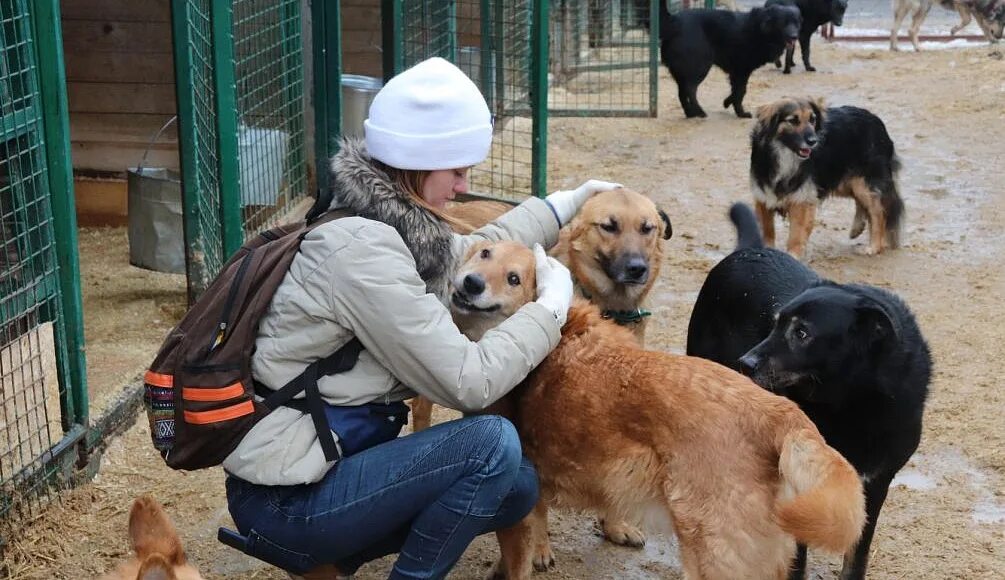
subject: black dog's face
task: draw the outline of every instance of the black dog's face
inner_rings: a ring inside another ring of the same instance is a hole
[[[830,17],[831,22],[836,26],[841,26],[843,23],[843,18],[847,8],[847,0],[832,0],[831,4]]]
[[[799,402],[839,405],[849,393],[842,378],[855,376],[855,370],[869,364],[871,354],[881,341],[894,334],[893,323],[879,305],[839,288],[825,286],[810,289],[796,297],[779,311],[774,327],[768,337],[739,359],[740,370],[764,388]]]
[[[761,25],[763,33],[771,36],[780,38],[785,41],[787,48],[793,48],[798,37],[802,19],[799,9],[794,6],[773,5],[765,8],[765,17]]]
[[[757,112],[758,121],[754,131],[773,139],[802,159],[808,159],[819,140],[819,133],[823,126],[824,109],[820,100],[802,99],[785,99],[760,107]]]

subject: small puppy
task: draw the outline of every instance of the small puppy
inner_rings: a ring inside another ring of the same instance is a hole
[[[846,554],[841,579],[858,580],[865,577],[871,542],[890,482],[918,447],[931,372],[931,357],[926,343],[908,307],[894,294],[871,286],[830,283],[786,253],[763,247],[754,217],[748,206],[737,204],[729,212],[738,231],[738,248],[712,269],[699,292],[688,329],[687,354],[711,360],[743,372],[767,390],[793,400],[810,417],[829,445],[838,450],[856,469],[865,485],[867,524],[857,548]],[[804,577],[807,549],[799,548],[796,570],[791,579]]]
[[[989,43],[994,44],[1002,38],[1005,27],[1005,0],[893,0],[894,20],[891,30],[890,47],[891,51],[898,51],[898,35],[903,21],[908,14],[912,14],[912,22],[909,28],[910,39],[915,51],[920,51],[918,36],[922,24],[933,6],[937,3],[947,10],[955,10],[961,15],[961,24],[952,27],[950,33],[954,36],[970,23],[972,16],[976,19]]]
[[[181,542],[173,525],[160,504],[150,496],[144,495],[136,499],[131,509],[129,520],[129,534],[134,556],[122,564],[114,571],[103,576],[101,580],[201,580],[200,572],[188,563]]]
[[[770,394],[736,372],[701,359],[642,350],[628,330],[603,317],[597,307],[579,299],[573,303],[559,345],[522,383],[487,411],[509,417],[518,428],[524,451],[539,471],[542,501],[523,522],[498,534],[502,555],[500,571],[510,580],[528,580],[532,567],[547,568],[553,561],[547,537],[547,506],[552,505],[597,511],[629,521],[645,521],[678,537],[685,577],[689,580],[751,578],[780,580],[787,575],[797,540],[840,553],[855,545],[864,522],[862,487],[851,465],[825,443],[809,419],[789,400]],[[529,249],[513,242],[485,243],[474,247],[459,270],[479,292],[468,292],[451,303],[459,327],[473,339],[479,339],[534,296],[535,261]]]
[[[803,64],[806,71],[813,72],[817,69],[810,64],[810,40],[815,31],[827,23],[832,23],[836,26],[841,26],[847,6],[847,0],[767,0],[764,6],[779,5],[797,6],[802,17],[802,22],[799,33],[799,42]],[[790,74],[791,70],[794,65],[794,46],[786,47],[784,74]],[[777,68],[782,68],[781,60],[774,61]]]
[[[775,244],[774,213],[787,215],[790,223],[787,251],[800,259],[814,225],[817,205],[829,196],[852,197],[856,203],[856,212],[850,234],[851,239],[859,236],[868,224],[870,231],[870,243],[864,254],[878,254],[885,249],[899,247],[904,207],[897,188],[897,176],[900,166],[892,141],[882,121],[867,110],[848,106],[825,109],[821,99],[786,98],[758,108],[756,122],[751,135],[751,188],[766,244],[771,247]]]
[[[673,14],[669,13],[664,2],[660,2],[662,15],[661,24],[661,58],[677,84],[679,100],[687,118],[708,116],[697,101],[696,91],[714,64],[728,74],[731,87],[730,95],[723,102],[724,109],[732,106],[737,117],[748,118],[752,116],[743,107],[749,77],[758,68],[779,58],[786,46],[793,46],[798,36],[802,20],[798,9],[791,6],[773,6],[765,8],[754,8],[749,12],[736,12],[702,9],[686,10]]]

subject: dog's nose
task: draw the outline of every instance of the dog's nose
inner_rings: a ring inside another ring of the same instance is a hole
[[[648,266],[644,260],[640,258],[634,258],[626,265],[625,270],[628,280],[639,281],[645,278],[648,272]]]
[[[818,139],[816,135],[806,135],[805,140],[806,144],[811,147],[815,146],[818,142]]]
[[[747,353],[738,360],[739,369],[741,373],[749,377],[755,372],[760,364],[760,358],[756,355],[749,353]]]
[[[463,289],[468,296],[476,296],[481,294],[485,289],[485,282],[483,278],[476,274],[468,274],[463,281]]]

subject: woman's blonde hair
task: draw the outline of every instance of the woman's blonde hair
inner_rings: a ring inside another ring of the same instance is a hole
[[[408,170],[395,168],[375,160],[387,175],[394,186],[407,193],[417,205],[427,210],[451,226],[454,232],[464,234],[471,233],[476,228],[464,221],[449,215],[442,210],[434,207],[421,197],[421,193],[424,183],[430,172],[426,170]]]

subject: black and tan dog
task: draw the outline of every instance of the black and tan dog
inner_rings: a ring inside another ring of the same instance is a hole
[[[763,246],[751,208],[737,203],[730,212],[738,233],[737,249],[712,269],[699,292],[688,328],[687,355],[705,358],[744,372],[764,388],[795,401],[817,426],[829,445],[833,446],[856,468],[865,486],[867,523],[858,547],[846,554],[841,579],[860,580],[865,577],[871,542],[891,480],[919,446],[924,406],[931,374],[930,352],[910,310],[896,295],[878,288],[854,284],[837,284],[820,278],[812,269],[783,252]],[[801,546],[792,578],[804,578],[806,549]]]
[[[897,187],[897,175],[900,165],[891,139],[881,119],[864,109],[849,106],[824,108],[822,101],[806,98],[786,98],[758,108],[756,123],[751,136],[751,185],[758,217],[766,244],[773,247],[775,240],[774,213],[788,216],[790,224],[787,252],[801,259],[814,224],[817,206],[824,199],[831,196],[851,197],[856,202],[856,212],[850,234],[851,239],[858,237],[868,224],[870,232],[870,243],[863,253],[876,254],[899,245],[904,209]]]

